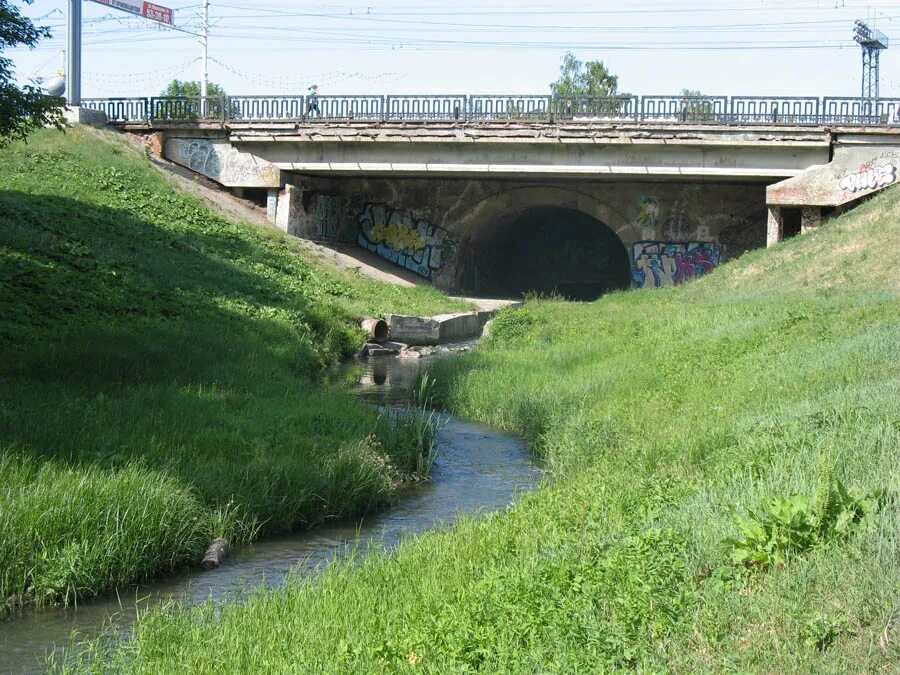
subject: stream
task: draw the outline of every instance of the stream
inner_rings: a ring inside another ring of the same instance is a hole
[[[48,656],[68,648],[75,632],[79,641],[118,631],[127,631],[139,613],[156,604],[175,599],[188,604],[239,597],[260,585],[277,586],[288,572],[300,568],[310,575],[351,546],[358,546],[362,553],[372,548],[393,547],[405,536],[416,535],[453,522],[457,517],[499,510],[510,504],[519,493],[534,488],[543,475],[526,444],[514,436],[442,414],[443,425],[437,437],[437,456],[429,481],[405,489],[397,503],[386,510],[363,519],[320,527],[314,530],[261,540],[234,550],[218,569],[207,572],[196,570],[154,581],[76,606],[24,610],[0,623],[0,674],[39,673],[45,671]],[[367,362],[344,364],[334,369],[334,381],[357,381],[352,391],[367,402],[379,405],[404,405],[416,376],[433,357],[418,359],[375,358]]]

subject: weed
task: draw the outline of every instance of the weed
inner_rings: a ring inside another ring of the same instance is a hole
[[[875,491],[866,493],[856,488],[848,489],[833,476],[833,463],[826,461],[813,501],[801,493],[790,497],[774,496],[759,511],[749,511],[747,516],[738,519],[737,526],[741,536],[737,538],[726,538],[723,543],[729,548],[732,564],[761,569],[787,564],[790,557],[848,536],[854,528],[869,523],[879,504],[879,494]]]
[[[804,622],[800,635],[803,644],[810,648],[823,651],[829,648],[837,637],[850,632],[849,624],[845,618],[834,620],[824,616],[817,615]]]

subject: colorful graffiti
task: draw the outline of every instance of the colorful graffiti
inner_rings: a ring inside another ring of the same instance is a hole
[[[864,165],[857,171],[849,173],[839,179],[839,188],[847,192],[856,192],[880,189],[894,183],[897,177],[897,168],[894,163],[888,163],[878,166]]]
[[[227,143],[213,141],[206,139],[179,139],[166,140],[166,156],[172,160],[225,185],[237,187],[278,187],[279,172],[277,167],[248,153],[241,152]]]
[[[416,220],[409,211],[395,211],[382,204],[369,204],[358,216],[359,231],[358,243],[369,250],[390,261],[426,278],[431,278],[432,273],[440,269],[455,258],[456,246],[443,228],[437,227],[423,220]]]
[[[655,228],[658,222],[660,213],[660,202],[657,196],[642,196],[638,198],[638,209],[637,224],[643,228]]]
[[[652,288],[680,284],[710,272],[720,263],[720,248],[717,243],[709,242],[678,243],[654,241],[641,241],[632,245],[632,275],[634,286],[640,288]]]

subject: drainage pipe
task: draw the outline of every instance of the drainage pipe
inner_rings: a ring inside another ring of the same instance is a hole
[[[388,338],[389,329],[387,324],[383,319],[379,319],[368,317],[363,317],[359,319],[359,324],[362,329],[367,332],[369,338],[379,343],[385,342]]]

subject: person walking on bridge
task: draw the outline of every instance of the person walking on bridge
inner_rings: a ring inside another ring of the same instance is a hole
[[[306,112],[308,118],[314,110],[316,114],[316,118],[320,116],[320,112],[318,104],[318,88],[317,84],[313,84],[308,89]]]

